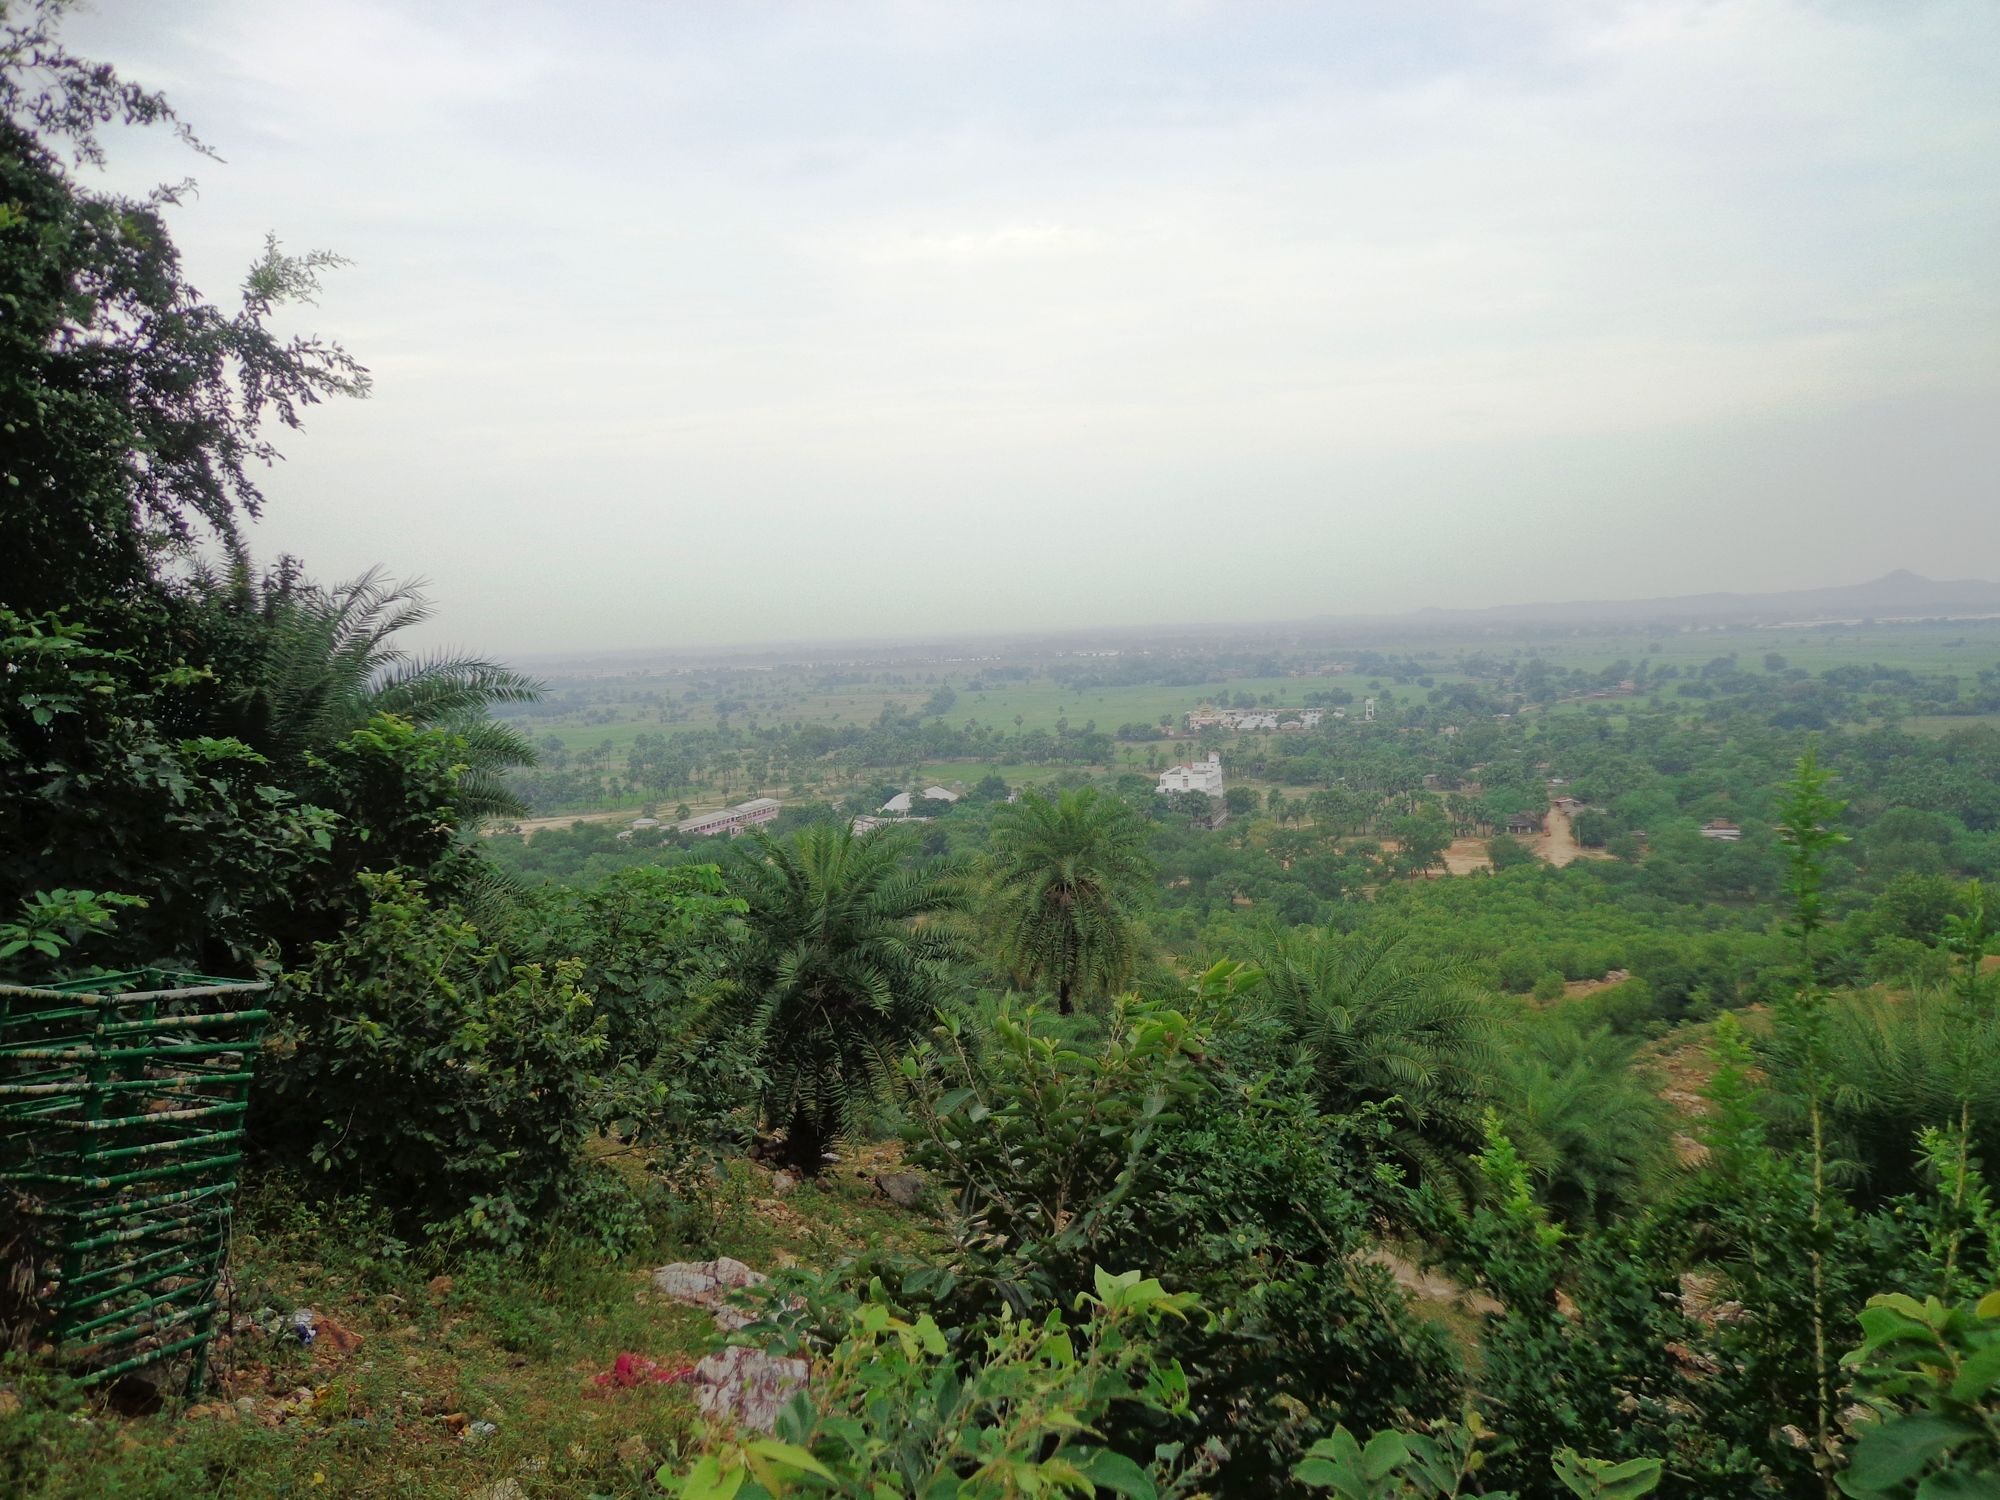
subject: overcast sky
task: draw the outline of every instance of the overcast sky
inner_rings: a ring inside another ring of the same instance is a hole
[[[503,653],[1307,614],[1854,582],[1903,565],[1938,577],[2000,576],[2000,14],[1991,0],[1427,3],[669,3],[665,0],[97,0],[67,26],[71,45],[165,89],[224,161],[193,159],[165,139],[119,142],[119,183],[197,176],[202,194],[173,220],[196,284],[229,296],[264,233],[353,257],[302,323],[343,340],[374,372],[374,396],[317,411],[271,479],[258,553],[295,552],[327,580],[379,563],[431,579],[449,640]]]

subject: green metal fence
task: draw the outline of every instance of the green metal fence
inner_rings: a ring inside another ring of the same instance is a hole
[[[92,1383],[164,1361],[184,1365],[189,1392],[202,1385],[227,1247],[252,1067],[269,1012],[245,1006],[269,985],[140,969],[40,988],[0,986],[0,1223],[13,1220],[15,1242],[0,1273],[12,1294],[0,1299],[0,1317]]]

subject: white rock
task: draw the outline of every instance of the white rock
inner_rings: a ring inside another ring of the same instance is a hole
[[[748,1347],[729,1346],[697,1363],[691,1380],[699,1409],[711,1418],[726,1419],[738,1425],[764,1432],[772,1431],[782,1408],[808,1384],[809,1366],[805,1360],[773,1356]]]

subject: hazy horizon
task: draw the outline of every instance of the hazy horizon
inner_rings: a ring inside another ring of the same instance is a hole
[[[1978,4],[1566,4],[806,7],[98,0],[64,28],[71,45],[165,91],[224,162],[195,158],[162,135],[115,137],[112,181],[128,188],[195,175],[202,191],[169,220],[196,285],[225,301],[265,234],[354,258],[293,323],[342,340],[374,372],[374,397],[315,409],[269,478],[257,555],[294,552],[328,582],[375,565],[431,580],[440,640],[521,655],[1236,621],[1847,585],[1903,567],[1939,579],[2000,577],[1993,476],[2000,471],[2000,87],[2000,9]]]

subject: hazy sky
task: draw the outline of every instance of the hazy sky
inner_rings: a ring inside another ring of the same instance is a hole
[[[1852,582],[1902,565],[1940,577],[2000,576],[2000,10],[1990,1],[1368,3],[603,3],[581,0],[100,0],[68,25],[70,43],[166,90],[225,161],[203,162],[161,140],[120,142],[119,182],[196,175],[202,195],[174,220],[196,284],[229,295],[264,232],[354,258],[301,323],[340,338],[374,371],[374,397],[319,410],[272,477],[258,552],[295,551],[329,580],[378,562],[431,579],[449,639],[500,652],[1302,614]]]

